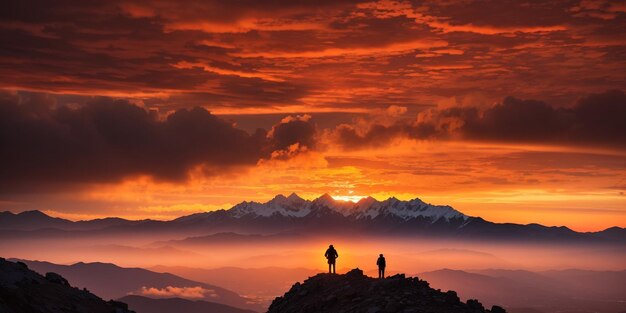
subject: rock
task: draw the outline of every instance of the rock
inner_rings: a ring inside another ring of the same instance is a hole
[[[70,286],[69,282],[64,278],[60,275],[56,273],[50,272],[49,272],[45,274],[45,276],[46,280],[53,283],[62,285],[66,286]]]
[[[478,300],[474,299],[470,299],[466,301],[469,308],[477,310],[481,310],[484,311],[484,308],[482,304]]]
[[[389,302],[388,302],[384,309],[384,312],[389,313],[391,313],[400,312],[403,305],[395,301],[391,301]]]
[[[372,307],[367,310],[367,313],[376,313],[380,312],[381,309],[379,307],[375,306],[376,307]]]
[[[347,278],[348,277],[353,278],[358,278],[362,276],[363,276],[363,271],[358,268],[357,268],[355,269],[354,269],[345,274]]]
[[[494,306],[491,311],[486,311],[478,300],[470,300],[466,303],[461,302],[455,291],[443,292],[430,288],[428,283],[417,278],[405,277],[405,275],[395,275],[383,280],[365,276],[361,269],[354,269],[343,275],[319,274],[309,278],[301,284],[295,284],[284,296],[276,298],[269,308],[268,313],[312,313],[323,312],[327,313],[354,312],[379,313],[419,313],[423,312],[436,313],[447,313],[451,312],[460,313],[506,313],[502,308]]]
[[[116,309],[120,309],[123,311],[128,311],[128,304],[127,304],[123,302],[113,300],[109,300],[108,303]]]
[[[445,293],[445,302],[452,304],[455,304],[460,303],[460,300],[456,292],[451,290]]]
[[[490,309],[491,313],[506,313],[505,309],[502,308],[502,307],[495,305]]]
[[[27,263],[26,265],[24,262],[18,261],[15,263],[26,269],[28,269]]]

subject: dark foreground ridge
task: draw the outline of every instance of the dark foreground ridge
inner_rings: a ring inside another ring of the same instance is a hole
[[[395,275],[384,279],[376,279],[365,276],[361,270],[357,268],[343,275],[325,274],[319,274],[308,279],[303,284],[297,283],[283,296],[276,298],[269,308],[268,313],[309,312],[340,313],[356,312],[371,313],[389,313],[393,312],[408,313],[480,313],[484,312],[499,313],[505,313],[505,310],[498,306],[493,306],[490,311],[486,309],[476,300],[469,300],[465,303],[461,302],[455,291],[443,292],[430,288],[428,282],[412,277],[407,278],[402,274]]]
[[[66,279],[55,273],[46,273],[45,277],[31,270],[22,262],[13,263],[0,257],[0,313],[56,313],[60,312],[67,313],[135,313],[130,311],[125,303],[114,301],[107,302],[86,290],[82,290],[71,286]]]

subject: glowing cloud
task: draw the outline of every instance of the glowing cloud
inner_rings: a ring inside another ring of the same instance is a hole
[[[192,299],[200,299],[208,297],[218,297],[214,290],[208,289],[203,288],[199,286],[195,287],[178,287],[168,286],[164,288],[147,287],[143,286],[138,293],[140,295],[155,297],[178,297]]]

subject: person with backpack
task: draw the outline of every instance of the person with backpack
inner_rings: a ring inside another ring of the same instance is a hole
[[[384,256],[382,255],[384,254],[380,254],[378,259],[376,263],[378,267],[379,278],[384,278],[385,276],[384,272],[385,274],[386,261]]]
[[[338,254],[332,244],[331,244],[325,253],[325,257],[327,258],[329,267],[329,272],[334,274],[335,272],[336,259],[338,258]],[[332,272],[331,271],[331,266],[332,268]]]

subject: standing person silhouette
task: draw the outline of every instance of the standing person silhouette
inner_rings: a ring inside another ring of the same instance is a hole
[[[329,272],[334,274],[335,272],[335,266],[336,260],[339,256],[333,245],[330,245],[328,249],[327,249],[325,253],[325,257],[327,258],[329,267]],[[331,266],[332,268],[332,272],[331,271]]]
[[[379,279],[380,278],[385,278],[385,274],[386,261],[384,256],[382,255],[384,254],[380,254],[378,259],[376,263],[378,266]]]

